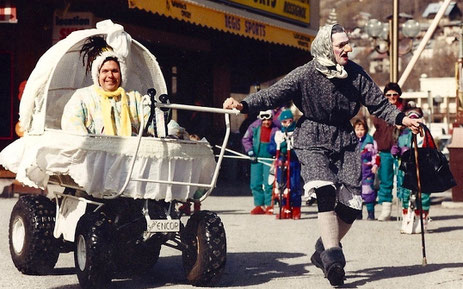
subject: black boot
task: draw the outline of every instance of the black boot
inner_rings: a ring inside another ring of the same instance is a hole
[[[312,254],[311,259],[312,264],[318,268],[322,269],[323,273],[324,271],[325,273],[324,268],[320,254],[325,250],[321,237],[319,237],[316,242],[315,247],[315,252]],[[342,248],[342,244],[340,243],[339,242],[339,247]]]
[[[344,268],[346,264],[345,258],[341,248],[337,247],[333,247],[324,251],[320,255],[325,273],[325,277],[330,281],[331,286],[338,286],[344,284],[344,279],[345,275]]]
[[[311,259],[312,264],[321,269],[324,270],[322,262],[320,255],[325,249],[321,239],[321,237],[317,239],[315,246],[315,252],[312,254]]]

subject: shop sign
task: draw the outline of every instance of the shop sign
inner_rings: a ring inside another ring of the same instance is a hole
[[[218,10],[209,8],[205,6],[190,2],[179,0],[168,0],[160,2],[139,0],[129,0],[129,8],[134,8],[143,9],[157,14],[192,23],[209,27],[215,29],[259,40],[291,46],[306,50],[310,50],[310,43],[313,37],[308,34],[299,33],[279,26],[258,21],[248,18]]]
[[[309,4],[310,0],[225,0],[225,2],[232,2],[251,9],[251,10],[258,11],[277,16],[279,18],[287,20],[300,22],[306,25],[310,24],[310,6]]]
[[[94,18],[93,13],[89,12],[67,12],[65,13],[61,10],[55,10],[54,14],[53,25],[53,44],[67,37],[72,32],[77,30],[94,28]]]

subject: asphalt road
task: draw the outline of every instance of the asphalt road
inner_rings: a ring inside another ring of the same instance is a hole
[[[420,289],[431,288],[458,289],[463,288],[463,209],[441,207],[441,201],[449,199],[449,194],[436,194],[432,199],[431,216],[432,220],[426,238],[427,266],[422,266],[422,248],[420,235],[400,235],[399,230],[399,223],[395,221],[383,222],[362,220],[356,221],[352,229],[343,241],[344,251],[347,259],[345,288],[395,288]],[[248,213],[252,208],[252,199],[249,195],[220,196],[216,194],[206,199],[201,208],[217,212],[225,225],[228,250],[226,268],[218,288],[332,288],[319,269],[313,266],[309,260],[315,242],[318,237],[318,229],[316,223],[316,208],[303,206],[301,220],[278,220],[273,216],[262,215],[252,216]],[[10,258],[8,244],[8,225],[10,212],[17,198],[0,199],[0,288],[31,289],[39,288],[68,289],[80,289],[75,273],[73,253],[61,254],[52,275],[43,276],[26,276],[17,271]],[[185,281],[180,252],[163,246],[160,259],[148,274],[138,279],[113,280],[112,288],[138,289],[161,288],[194,288]]]

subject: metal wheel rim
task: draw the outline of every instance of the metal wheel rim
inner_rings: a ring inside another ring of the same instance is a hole
[[[15,253],[20,254],[22,251],[24,247],[25,243],[26,232],[25,225],[23,219],[19,217],[15,219],[13,224],[12,227],[12,245],[15,252]]]
[[[77,256],[77,260],[80,271],[84,271],[85,270],[86,262],[86,244],[84,236],[80,235],[79,236],[77,242],[76,252]]]

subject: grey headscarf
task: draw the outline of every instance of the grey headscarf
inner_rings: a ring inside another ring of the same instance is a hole
[[[343,66],[337,63],[334,54],[333,50],[332,35],[332,31],[334,26],[340,24],[332,24],[330,25],[325,25],[320,28],[311,46],[311,53],[313,56],[315,61],[316,69],[325,75],[328,79],[335,78],[347,78],[347,72],[345,71]],[[341,27],[343,30],[345,29]]]

